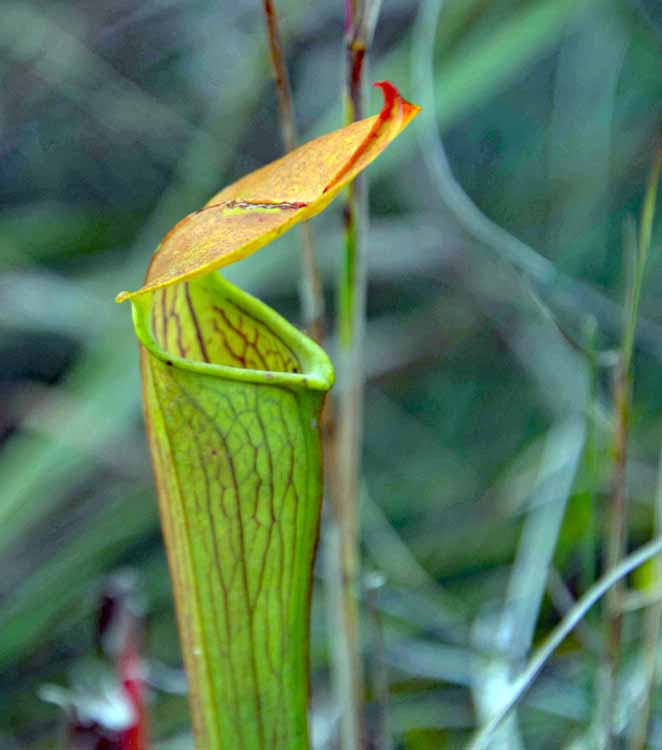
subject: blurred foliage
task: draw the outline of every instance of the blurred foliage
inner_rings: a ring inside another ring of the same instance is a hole
[[[427,95],[411,57],[428,51],[437,104],[420,116],[419,139],[409,132],[371,170],[370,270],[363,524],[365,567],[386,577],[375,599],[384,629],[384,653],[378,653],[366,619],[365,658],[387,661],[391,722],[397,748],[459,748],[479,719],[489,715],[494,689],[600,571],[611,462],[613,351],[619,347],[624,288],[622,227],[639,212],[660,121],[662,16],[655,0],[446,0],[431,51],[422,48],[430,2],[387,0],[378,26],[370,77],[392,79],[407,98],[420,103]],[[93,3],[71,0],[5,0],[0,27],[0,357],[0,561],[0,745],[4,750],[61,747],[59,712],[38,697],[41,685],[70,684],[92,659],[95,603],[107,575],[128,566],[139,574],[146,595],[153,734],[167,748],[190,747],[176,633],[140,411],[136,348],[126,308],[114,306],[115,292],[136,286],[161,235],[216,190],[281,153],[260,2],[216,0]],[[662,269],[658,220],[645,282],[635,354],[628,482],[630,547],[651,537],[657,457],[662,433]],[[506,729],[531,748],[583,747],[596,714],[601,620],[598,611],[566,643]],[[342,3],[278,1],[301,132],[308,137],[341,124]],[[227,275],[297,321],[297,237],[288,234],[268,250],[232,268]],[[467,229],[467,219],[442,200],[434,150],[439,148],[436,125],[459,183],[486,216],[530,245],[516,257]],[[332,748],[336,716],[329,701],[326,620],[319,590],[313,616],[313,732],[317,748]],[[618,720],[626,721],[637,705],[642,609],[627,613]],[[312,222],[330,311],[341,243],[339,206]],[[662,747],[662,692],[655,690],[650,747]]]

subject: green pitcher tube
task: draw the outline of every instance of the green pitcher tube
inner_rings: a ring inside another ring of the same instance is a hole
[[[333,383],[333,367],[324,351],[267,306],[214,273],[132,299],[134,327],[140,340],[146,421],[173,584],[182,649],[190,685],[196,748],[207,750],[308,750],[309,623],[313,563],[318,539],[322,485],[320,415],[326,393]]]

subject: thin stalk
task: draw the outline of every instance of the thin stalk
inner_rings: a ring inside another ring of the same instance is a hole
[[[585,418],[572,416],[549,432],[539,471],[536,498],[526,518],[509,582],[506,600],[497,621],[479,619],[474,630],[477,646],[482,650],[490,649],[490,661],[475,676],[473,698],[479,716],[486,721],[497,711],[512,681],[512,676],[526,657],[531,647],[554,551],[584,445],[585,437]],[[524,747],[514,711],[491,740],[489,750],[517,750]]]
[[[293,150],[298,144],[299,139],[296,124],[290,80],[284,58],[276,11],[272,0],[263,0],[263,5],[270,51],[271,64],[275,79],[281,135],[286,152]],[[309,223],[304,223],[299,229],[301,252],[301,265],[300,300],[305,329],[314,340],[321,344],[324,336],[324,302],[319,271],[316,262],[312,230]]]
[[[600,578],[577,602],[563,619],[551,632],[529,661],[527,665],[513,684],[509,694],[497,711],[487,723],[477,731],[464,750],[485,750],[495,731],[532,686],[536,678],[549,659],[566,638],[584,618],[589,610],[615,585],[635,569],[662,552],[662,538],[658,538],[641,547]]]
[[[581,339],[583,350],[586,354],[587,368],[589,383],[587,433],[583,459],[587,487],[583,495],[587,515],[586,526],[580,548],[580,589],[585,590],[598,578],[598,546],[600,537],[596,489],[599,483],[599,468],[600,464],[597,421],[599,353],[597,347],[597,320],[592,316],[588,316],[584,321]]]
[[[365,592],[372,625],[372,636],[371,681],[372,701],[374,708],[374,717],[371,747],[375,750],[392,750],[393,744],[391,729],[389,697],[389,682],[388,667],[385,656],[386,652],[383,621],[383,616],[379,604],[379,595],[386,581],[385,577],[379,572],[374,572],[365,580]]]
[[[577,602],[570,591],[567,587],[562,577],[556,568],[550,567],[547,583],[547,591],[556,610],[564,617]],[[587,621],[582,621],[577,625],[576,634],[584,649],[596,657],[602,653],[602,641],[597,632],[592,629]]]
[[[624,557],[627,540],[627,451],[632,390],[632,358],[640,301],[652,231],[657,190],[660,173],[661,154],[658,150],[653,161],[647,183],[638,234],[632,225],[627,225],[624,246],[625,252],[627,283],[624,310],[624,328],[622,344],[613,384],[614,419],[613,450],[613,469],[607,521],[607,539],[606,562],[608,568],[613,568]],[[605,733],[607,750],[614,745],[612,717],[616,698],[616,678],[621,642],[623,615],[621,601],[623,592],[622,585],[617,585],[609,593],[607,600],[607,637],[605,670],[606,676],[607,707]]]
[[[607,520],[607,567],[613,567],[623,556],[626,545],[627,510],[626,505],[626,478],[627,450],[631,388],[630,371],[623,368],[622,358],[617,367],[613,385],[613,393],[615,416],[613,443],[613,470]],[[608,626],[607,639],[607,661],[614,681],[620,648],[622,624],[622,610],[621,606],[622,586],[614,586],[607,597]]]
[[[360,177],[350,185],[344,211],[345,233],[345,252],[338,290],[338,406],[334,456],[334,477],[331,485],[332,515],[327,538],[327,578],[329,585],[329,604],[332,617],[333,679],[341,716],[340,735],[340,750],[360,750],[365,736],[363,715],[364,679],[361,657],[359,622],[359,556],[358,507],[363,414],[365,315],[367,279],[366,266],[366,239],[368,219],[366,178]],[[364,117],[365,92],[364,65],[379,11],[380,0],[345,0],[345,46],[346,70],[344,90],[345,118],[348,123]]]
[[[648,609],[645,615],[642,630],[642,654],[644,678],[640,712],[636,719],[632,744],[633,750],[643,750],[647,745],[650,724],[652,691],[656,683],[657,660],[662,624],[662,601],[658,601]],[[658,472],[655,502],[655,509],[654,528],[656,537],[662,535],[662,448],[658,460]],[[662,558],[657,556],[654,560],[654,579],[656,583],[662,580]]]

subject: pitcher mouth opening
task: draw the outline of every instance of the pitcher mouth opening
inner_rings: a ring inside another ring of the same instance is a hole
[[[283,385],[294,389],[329,390],[334,382],[333,367],[325,351],[314,342],[266,305],[229,282],[216,272],[202,277],[163,288],[131,299],[134,325],[138,338],[148,352],[169,366],[237,381]]]

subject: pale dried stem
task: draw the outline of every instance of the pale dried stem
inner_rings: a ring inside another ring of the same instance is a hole
[[[361,656],[358,599],[360,560],[359,548],[358,507],[363,422],[365,314],[367,278],[366,267],[366,239],[368,222],[367,187],[364,177],[359,177],[350,186],[344,214],[345,226],[345,252],[338,293],[339,375],[338,411],[333,468],[335,473],[331,487],[332,515],[328,540],[327,570],[331,612],[337,617],[333,635],[333,676],[341,716],[340,733],[340,750],[359,750],[364,744],[365,735],[363,714],[364,678]],[[374,0],[345,0],[345,43],[346,73],[344,95],[347,123],[364,117],[365,86],[364,63],[379,11],[379,3]]]
[[[393,741],[391,730],[389,695],[389,679],[384,633],[383,617],[379,604],[379,597],[386,580],[380,573],[374,573],[367,577],[365,584],[366,599],[372,625],[371,632],[372,637],[370,681],[373,696],[374,714],[371,747],[375,750],[393,750]]]

